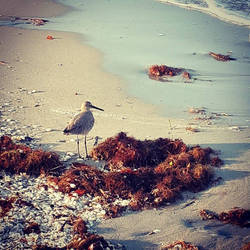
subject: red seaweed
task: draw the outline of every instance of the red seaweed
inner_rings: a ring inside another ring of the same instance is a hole
[[[187,250],[198,250],[198,247],[195,246],[191,244],[184,241],[177,241],[173,243],[165,246],[161,247],[161,250],[172,250],[176,249]]]
[[[0,139],[0,168],[12,174],[17,173],[17,174],[22,173],[26,173],[30,175],[34,175],[37,176],[41,174],[47,174],[51,173],[53,169],[58,167],[58,166],[62,165],[57,154],[52,152],[46,152],[42,150],[33,150],[29,147],[21,144],[16,144],[12,141],[10,137],[6,136],[2,136]]]
[[[203,220],[207,220],[216,219],[224,223],[228,224],[228,223],[237,225],[241,227],[245,227],[249,228],[250,226],[250,222],[249,224],[250,218],[250,210],[244,210],[246,209],[236,207],[232,209],[227,212],[223,212],[219,214],[217,214],[208,210],[201,210],[200,212],[200,216],[201,216]]]
[[[186,71],[182,68],[178,68],[170,67],[166,65],[153,65],[148,68],[148,75],[150,79],[161,81],[168,81],[169,76],[170,77],[173,77],[178,75],[182,75],[183,78],[189,81],[191,78],[191,77],[190,73]]]
[[[5,216],[13,207],[13,202],[15,202],[16,198],[17,197],[11,197],[9,198],[5,198],[7,199],[0,198],[0,218]]]

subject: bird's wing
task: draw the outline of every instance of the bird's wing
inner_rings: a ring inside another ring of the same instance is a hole
[[[82,112],[75,116],[70,122],[64,131],[66,133],[77,133],[75,134],[83,133],[86,129],[87,131],[91,129],[93,125],[93,120],[94,120],[93,116],[91,112]]]
[[[81,122],[83,115],[84,114],[80,113],[74,117],[69,123],[65,129],[65,132],[68,132],[78,130],[81,128]]]

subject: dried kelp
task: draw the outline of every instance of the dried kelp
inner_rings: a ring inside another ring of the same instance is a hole
[[[160,81],[167,81],[169,77],[177,76],[178,75],[182,74],[182,77],[185,79],[190,80],[191,78],[191,77],[190,73],[189,73],[182,68],[178,68],[170,67],[166,65],[151,65],[148,70],[148,74],[149,78]]]
[[[147,140],[143,141],[137,140],[135,138],[126,136],[126,133],[120,132],[117,136],[108,138],[104,142],[100,144],[96,147],[92,149],[91,154],[92,158],[96,160],[103,160],[107,161],[110,170],[120,169],[124,167],[136,168],[144,166],[150,166],[154,167],[161,162],[170,154],[177,154],[183,151],[186,151],[186,145],[180,140],[171,140],[167,138],[161,138],[154,140]]]
[[[1,20],[4,21],[8,22],[13,25],[22,24],[32,24],[36,26],[41,26],[46,24],[49,20],[41,18],[34,18],[26,17],[10,16],[1,16]]]
[[[58,185],[60,191],[64,193],[69,193],[74,192],[81,195],[85,194],[89,194],[93,196],[97,196],[101,194],[100,188],[101,190],[104,186],[104,173],[94,167],[77,164],[75,162],[75,165],[64,173],[59,177],[50,177],[47,179],[51,182],[53,182]]]
[[[28,234],[33,233],[40,234],[41,230],[40,232],[40,228],[37,222],[30,222],[24,229],[24,231],[23,229],[24,234]]]
[[[213,52],[209,52],[209,55],[213,57],[215,59],[219,61],[223,61],[226,62],[224,61],[236,60],[236,58],[232,58],[230,55],[226,55],[218,54]]]
[[[126,133],[120,132],[117,136],[108,138],[104,142],[100,144],[96,147],[92,149],[91,154],[92,158],[96,160],[103,160],[107,161],[109,170],[114,170],[121,169],[127,167],[134,169],[141,167],[154,167],[163,162],[167,157],[170,158],[174,156],[178,156],[178,158],[181,153],[185,152],[191,162],[194,162],[204,164],[211,164],[213,161],[216,162],[216,166],[222,165],[222,161],[214,160],[213,159],[212,155],[217,153],[210,148],[203,149],[199,146],[192,147],[188,147],[183,141],[179,139],[173,140],[166,138],[159,138],[155,140],[147,140],[141,141],[136,139],[132,137],[128,137]],[[182,158],[184,155],[182,154]],[[186,161],[189,159],[185,159]]]
[[[219,214],[217,214],[208,210],[202,210],[200,211],[200,215],[204,221],[205,220],[216,219],[224,223],[229,224],[227,223],[238,225],[241,227],[250,227],[250,210],[246,210],[242,208],[232,208],[234,209],[227,211],[229,212],[223,212]]]
[[[0,218],[5,216],[13,207],[13,202],[15,202],[16,198],[17,197],[12,197],[8,198],[4,198],[6,199],[1,198],[0,201]]]
[[[26,173],[30,175],[35,175],[37,176],[41,174],[47,174],[51,173],[53,169],[58,167],[62,165],[57,154],[52,152],[46,152],[42,150],[33,150],[29,147],[21,144],[16,144],[12,141],[10,137],[6,136],[2,136],[0,139],[0,169],[2,169],[13,174],[14,173]]]
[[[212,165],[219,165],[219,158],[212,156],[216,153],[210,148],[202,148],[199,146],[189,147],[180,140],[173,140],[160,138],[155,140],[149,140],[141,141],[128,136],[124,133],[119,133],[117,136],[109,138],[92,150],[91,154],[94,159],[106,160],[109,172],[104,172],[94,167],[76,163],[68,170],[59,177],[51,177],[47,180],[53,185],[57,185],[59,191],[72,195],[76,193],[79,195],[89,194],[98,198],[106,212],[106,218],[119,216],[127,207],[112,203],[117,199],[130,200],[128,207],[133,210],[138,210],[146,208],[158,207],[174,200],[180,196],[182,191],[187,190],[196,192],[205,188],[210,182],[213,175]]]
[[[243,250],[250,250],[250,242],[249,242],[245,244],[244,244],[242,248],[240,249]]]
[[[190,126],[185,128],[187,132],[188,131],[195,133],[196,133],[201,131],[197,128],[195,128]]]
[[[172,250],[176,249],[185,250],[198,250],[198,247],[195,246],[191,244],[184,241],[177,241],[173,243],[165,246],[161,247],[161,250]]]
[[[77,249],[88,250],[110,249],[114,249],[102,236],[88,232],[88,227],[87,229],[86,222],[81,218],[76,218],[73,222],[73,228],[74,234],[73,238],[70,243],[66,246],[66,249]]]
[[[111,249],[109,250],[115,249],[115,247],[104,239],[102,236],[92,233],[88,232],[88,227],[87,229],[86,222],[81,218],[74,218],[72,222],[73,230],[74,235],[70,243],[66,246],[59,248],[40,245],[38,244],[33,246],[32,249],[39,250],[64,250],[71,249],[88,250],[92,250]]]

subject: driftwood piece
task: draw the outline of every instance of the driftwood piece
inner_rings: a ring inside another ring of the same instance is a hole
[[[218,54],[213,52],[209,52],[209,55],[213,57],[215,59],[219,61],[223,61],[223,62],[232,60],[236,60],[236,58],[233,58],[229,56],[231,55],[226,55]]]

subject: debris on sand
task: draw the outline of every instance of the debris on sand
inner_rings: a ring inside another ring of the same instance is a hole
[[[209,52],[209,55],[213,57],[215,59],[219,61],[223,61],[226,62],[224,61],[236,60],[236,58],[233,58],[229,56],[231,55],[226,55],[218,54],[213,52]]]
[[[30,17],[26,17],[10,16],[6,16],[2,15],[4,16],[0,16],[1,21],[3,21],[7,22],[12,25],[23,24],[32,24],[36,26],[46,25],[45,24],[50,21],[48,20],[43,18],[37,17],[38,18]]]
[[[203,108],[197,108],[191,107],[193,108],[189,108],[188,111],[189,113],[194,114],[205,114],[206,112],[207,111]]]
[[[197,128],[191,127],[186,127],[186,131],[195,132],[193,133],[199,132],[201,131]]]
[[[186,151],[187,146],[180,140],[171,140],[167,138],[159,138],[155,140],[147,140],[141,141],[136,139],[132,137],[128,137],[125,132],[120,132],[117,136],[108,138],[104,142],[100,144],[96,147],[92,149],[91,153],[91,157],[96,160],[105,160],[108,164],[108,169],[113,170],[120,169],[124,167],[136,168],[144,166],[149,166],[153,167],[157,165],[165,160],[169,153],[176,154]]]
[[[40,232],[40,228],[37,222],[29,222],[27,226],[24,228],[23,232],[24,234],[28,234],[33,233],[40,234],[41,230]]]
[[[7,65],[7,62],[3,61],[0,61],[0,65]]]
[[[50,35],[49,35],[45,38],[48,40],[53,40],[54,38]]]
[[[13,207],[12,203],[16,200],[16,197],[9,197],[11,198],[6,198],[4,199],[0,198],[0,218],[5,216]]]
[[[189,243],[187,243],[184,241],[177,241],[173,243],[165,246],[161,247],[161,250],[174,250],[178,249],[183,250],[198,250],[198,247],[195,246]]]
[[[36,26],[41,26],[46,24],[49,20],[41,18],[34,18],[26,17],[10,16],[1,16],[1,20],[3,20],[9,22],[9,23],[14,25],[21,24],[32,24]]]
[[[88,229],[85,222],[80,218],[75,218],[75,220],[71,219],[68,223],[72,224],[73,228],[73,232],[74,234],[73,238],[69,244],[63,247],[59,248],[54,247],[50,247],[43,245],[38,245],[38,244],[33,246],[32,249],[38,250],[42,250],[46,249],[55,250],[62,249],[60,250],[74,249],[91,250],[108,249],[112,250],[117,249],[121,249],[121,248],[106,241],[102,236],[92,233],[88,232]]]
[[[245,227],[249,228],[250,226],[250,210],[244,210],[246,209],[236,207],[231,210],[230,210],[227,212],[223,212],[219,214],[217,214],[208,210],[201,210],[200,212],[200,216],[201,216],[203,220],[207,220],[216,219],[224,223],[229,224],[227,223],[238,225],[241,227]]]
[[[96,147],[92,149],[91,153],[91,157],[95,160],[103,160],[107,162],[107,167],[111,170],[118,170],[124,167],[128,167],[132,169],[136,169],[140,167],[155,167],[159,164],[172,157],[184,156],[182,153],[188,153],[185,155],[189,158],[186,160],[188,165],[189,160],[194,163],[209,164],[211,163],[213,154],[216,154],[216,152],[210,148],[203,149],[199,146],[192,147],[188,147],[182,140],[178,139],[172,140],[168,138],[159,138],[155,140],[143,140],[145,141],[137,140],[132,137],[128,137],[125,132],[120,132],[117,136],[111,137],[107,139]]]
[[[67,245],[66,249],[90,249],[88,250],[95,249],[113,249],[109,244],[103,237],[96,234],[91,233],[87,232],[87,227],[85,222],[80,218],[77,218],[73,223],[73,230],[75,235],[74,236],[71,242]]]
[[[0,139],[0,170],[4,170],[12,174],[16,173],[18,174],[22,173],[26,173],[30,175],[34,175],[39,176],[37,175],[43,174],[47,175],[52,173],[54,169],[58,169],[63,167],[59,160],[59,156],[55,153],[51,152],[46,152],[42,150],[33,150],[29,147],[21,144],[16,144],[12,141],[10,137],[6,136],[2,136]]]
[[[27,21],[30,21],[33,25],[40,26],[45,24],[49,21],[48,20],[40,18],[28,18]]]
[[[242,248],[240,249],[243,250],[250,250],[250,242],[249,242],[245,244],[244,244]]]
[[[106,212],[105,216],[106,218],[119,216],[127,207],[133,210],[139,210],[146,208],[158,207],[163,205],[180,197],[181,192],[185,190],[196,192],[205,188],[210,182],[213,175],[213,170],[212,166],[218,166],[223,163],[218,157],[211,156],[215,153],[211,148],[189,147],[180,140],[173,140],[160,138],[155,140],[147,140],[143,141],[137,140],[132,137],[128,137],[125,133],[121,132],[117,136],[109,138],[92,150],[91,154],[94,159],[105,160],[107,163],[106,171],[102,171],[96,168],[82,164],[76,163],[69,169],[59,177],[49,177],[47,181],[56,185],[58,190],[73,196],[74,194],[95,196],[102,205]],[[125,203],[116,203],[117,199],[123,199]]]
[[[191,78],[191,77],[190,73],[189,73],[182,68],[178,68],[170,67],[166,65],[151,65],[148,70],[148,74],[149,78],[160,81],[167,81],[169,77],[177,76],[182,74],[182,77],[187,80],[190,80]]]

